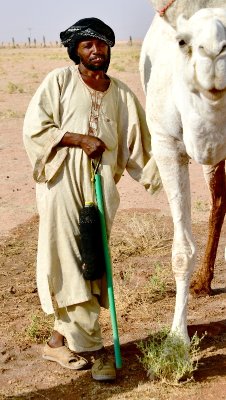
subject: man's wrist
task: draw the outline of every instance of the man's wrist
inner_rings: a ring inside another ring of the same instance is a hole
[[[81,147],[82,141],[83,143],[84,135],[76,133],[74,133],[66,132],[59,143],[59,146],[76,146]]]

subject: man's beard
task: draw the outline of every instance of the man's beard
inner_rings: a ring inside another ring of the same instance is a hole
[[[84,57],[80,57],[80,61],[88,70],[95,71],[102,71],[106,72],[108,68],[109,64],[109,59],[104,57],[102,63],[98,65],[91,64],[93,63],[91,62],[87,62],[82,58]]]

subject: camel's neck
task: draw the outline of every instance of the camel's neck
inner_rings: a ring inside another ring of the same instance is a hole
[[[225,0],[174,0],[173,2],[169,0],[150,0],[151,3],[156,12],[166,9],[163,14],[163,18],[168,22],[175,28],[176,24],[177,17],[182,13],[186,18],[190,18],[195,12],[202,8],[212,8],[210,7],[218,8],[225,7]]]
[[[157,11],[161,17],[163,17],[168,9],[176,0],[170,0],[165,6],[158,10]]]

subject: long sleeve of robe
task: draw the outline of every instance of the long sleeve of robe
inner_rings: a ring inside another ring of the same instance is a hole
[[[66,132],[88,134],[90,123],[92,103],[91,99],[95,92],[84,83],[76,66],[71,66],[64,68],[56,69],[47,75],[30,102],[24,121],[24,144],[33,168],[33,177],[37,183],[36,188],[37,206],[40,218],[37,263],[37,285],[42,308],[47,313],[52,313],[55,307],[60,308],[90,300],[92,292],[99,295],[101,305],[107,306],[107,297],[105,277],[100,281],[85,281],[81,273],[81,263],[79,225],[79,210],[84,206],[85,202],[94,200],[93,184],[91,182],[91,162],[89,157],[84,153],[80,147],[63,147],[57,146]],[[102,177],[107,226],[109,233],[119,202],[119,196],[116,185],[126,168],[133,178],[143,184],[149,191],[153,192],[159,188],[161,184],[157,168],[151,153],[151,138],[146,123],[144,112],[136,97],[126,85],[114,78],[110,78],[111,82],[109,87],[102,97],[98,119],[98,128],[96,134],[105,144],[107,148],[103,154],[100,170]]]

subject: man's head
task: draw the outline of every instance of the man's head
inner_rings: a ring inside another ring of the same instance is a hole
[[[75,50],[75,54],[79,57],[80,63],[88,69],[92,71],[102,71],[106,72],[110,61],[110,49],[108,45],[103,40],[91,38],[87,38],[86,40],[82,40],[77,43]]]
[[[69,57],[77,64],[81,62],[86,64],[87,68],[95,70],[100,69],[107,71],[110,60],[110,47],[113,47],[115,43],[115,36],[113,30],[107,25],[102,21],[97,18],[91,17],[93,18],[88,18],[82,19],[77,22],[66,30],[60,33],[61,42],[67,48]],[[105,64],[100,68],[99,62],[96,56],[96,60],[94,63],[93,55],[91,55],[89,60],[88,50],[92,45],[96,46],[96,55],[103,59],[101,64]],[[107,59],[105,56],[107,48]]]

